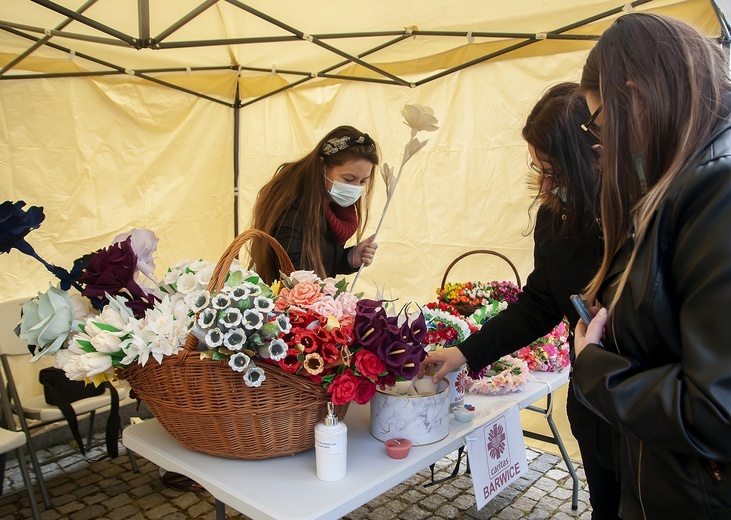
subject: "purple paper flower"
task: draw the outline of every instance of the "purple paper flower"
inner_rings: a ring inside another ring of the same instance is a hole
[[[28,210],[24,210],[25,202],[21,201],[14,202],[6,201],[0,204],[0,253],[7,253],[13,248],[40,261],[49,271],[61,281],[61,289],[67,290],[73,285],[80,289],[72,275],[64,269],[47,262],[38,255],[34,249],[25,239],[29,232],[38,228],[45,218],[42,207],[30,206]]]

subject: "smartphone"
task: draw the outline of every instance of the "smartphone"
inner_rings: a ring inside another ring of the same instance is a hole
[[[574,307],[583,321],[588,326],[592,318],[592,316],[586,306],[582,298],[578,295],[571,295],[570,299]],[[604,347],[603,341],[599,340],[599,346]]]
[[[569,297],[573,305],[580,317],[584,322],[588,326],[592,318],[592,316],[586,306],[584,302],[579,295],[574,294]]]

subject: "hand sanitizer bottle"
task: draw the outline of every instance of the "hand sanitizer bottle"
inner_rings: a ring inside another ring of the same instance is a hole
[[[324,481],[336,481],[345,478],[347,467],[347,426],[339,420],[335,413],[333,404],[328,402],[328,413],[323,422],[319,423],[315,426],[315,448],[317,477]]]

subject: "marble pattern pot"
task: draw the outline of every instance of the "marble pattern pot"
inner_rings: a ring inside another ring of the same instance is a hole
[[[371,434],[378,440],[384,441],[394,438],[403,438],[411,440],[414,446],[427,445],[443,439],[448,435],[450,426],[449,384],[445,381],[441,381],[436,392],[432,394],[422,395],[395,395],[378,390],[370,402]]]

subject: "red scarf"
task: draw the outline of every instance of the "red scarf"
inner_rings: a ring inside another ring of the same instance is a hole
[[[324,206],[326,219],[338,245],[344,245],[349,238],[354,234],[358,227],[358,219],[354,204],[347,207],[342,207],[333,202],[325,202]]]

